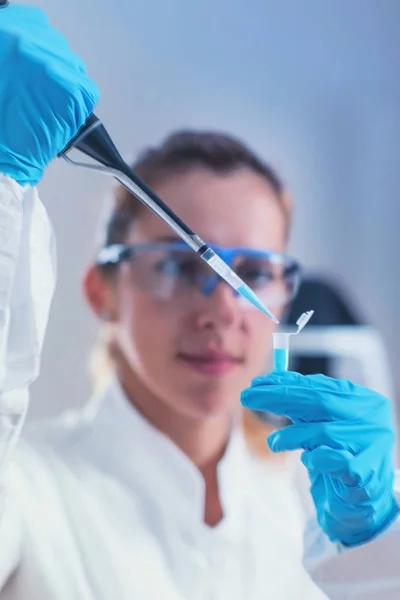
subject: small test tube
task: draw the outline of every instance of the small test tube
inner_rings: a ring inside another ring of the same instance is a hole
[[[290,334],[282,333],[273,333],[273,361],[274,371],[287,371],[289,364],[289,340]]]
[[[302,314],[296,322],[297,326],[297,331],[291,332],[286,332],[278,331],[273,334],[273,363],[274,371],[278,372],[287,371],[289,367],[289,356],[290,336],[299,334],[311,318],[314,313],[312,310]]]

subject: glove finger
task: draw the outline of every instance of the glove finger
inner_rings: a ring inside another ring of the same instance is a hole
[[[377,436],[387,434],[386,430],[373,425],[368,426],[363,423],[332,422],[332,423],[323,422],[321,423],[295,423],[284,428],[274,432],[269,436],[268,441],[271,451],[276,452],[288,451],[301,449],[310,451],[320,446],[329,446],[330,448],[347,450],[354,455],[358,454],[375,440]]]
[[[41,56],[46,56],[46,63],[52,58],[58,62],[84,73],[85,67],[83,60],[70,49],[67,39],[57,30],[50,26],[47,16],[42,10],[36,7],[12,5],[2,12],[2,18],[0,22],[0,31],[13,36],[19,41],[19,52],[26,54],[33,54],[36,60]]]
[[[364,505],[355,504],[350,501],[353,499],[346,499],[337,493],[334,488],[335,480],[320,475],[312,483],[310,490],[312,498],[317,510],[318,520],[325,533],[330,529],[344,529],[354,524],[357,528],[357,521],[359,521],[359,527],[361,527],[364,521],[365,526],[365,515],[364,511],[359,509]],[[366,505],[370,507],[370,500]]]
[[[253,410],[264,410],[279,415],[285,415],[293,421],[305,421],[309,422],[318,421],[347,420],[364,416],[366,420],[374,412],[374,418],[379,410],[379,419],[389,424],[392,419],[390,403],[384,397],[369,389],[357,386],[346,380],[337,380],[320,375],[314,376],[304,376],[298,373],[288,371],[279,374],[275,373],[254,379],[251,386],[241,393],[241,404]]]
[[[289,385],[297,385],[295,384],[311,386],[318,381],[319,385],[325,384],[327,388],[334,382],[338,381],[324,375],[304,375],[295,371],[288,370],[286,371],[273,371],[264,375],[257,376],[252,380],[251,385],[253,387],[267,385],[271,382],[272,383],[280,382]]]
[[[352,495],[353,499],[357,488],[368,488],[368,498],[372,497],[378,494],[381,488],[391,481],[391,474],[393,470],[393,460],[386,458],[390,452],[390,446],[381,439],[378,443],[369,446],[357,455],[343,449],[334,449],[328,446],[321,446],[310,451],[305,451],[300,459],[309,471],[311,479],[323,475],[338,479],[345,486],[349,488],[348,492]],[[342,497],[347,497],[344,489],[337,490]],[[361,503],[363,498],[359,495],[358,499]]]
[[[322,374],[304,375],[298,372],[288,370],[286,371],[272,372],[267,374],[255,377],[251,383],[251,387],[255,387],[272,384],[279,383],[289,386],[294,386],[298,385],[303,387],[316,388],[334,392],[337,391],[338,387],[347,387],[353,391],[360,386],[355,385],[351,381],[343,379],[336,379]]]
[[[350,452],[348,450],[336,449],[323,445],[312,450],[304,451],[301,457],[301,461],[308,470],[313,472],[313,476],[321,474],[337,477],[341,477],[348,474],[348,466],[354,455]]]
[[[241,393],[241,404],[247,408],[258,411],[264,411],[272,413],[276,415],[286,416],[293,421],[318,421],[327,416],[321,411],[320,402],[320,398],[316,397],[309,389],[302,387],[295,388],[290,388],[278,382],[272,380],[266,385],[248,388]]]
[[[386,432],[376,437],[376,441],[367,446],[357,455],[353,457],[348,466],[348,473],[352,483],[345,485],[367,487],[369,497],[374,497],[379,496],[384,488],[393,484],[394,478],[394,465],[393,456],[394,436],[393,432]]]
[[[320,510],[319,510],[321,505],[325,507],[326,503],[324,500],[327,496],[326,491],[326,483],[324,477],[321,475],[319,475],[312,480],[310,488],[310,493],[315,506],[317,511],[317,516],[320,526],[323,526],[320,520],[320,516],[325,512]]]
[[[0,31],[9,31],[11,26],[14,31],[18,31],[22,28],[25,28],[25,23],[28,22],[32,25],[39,24],[47,24],[48,22],[47,16],[43,10],[35,6],[16,4],[10,4],[6,10],[2,12],[0,23]]]

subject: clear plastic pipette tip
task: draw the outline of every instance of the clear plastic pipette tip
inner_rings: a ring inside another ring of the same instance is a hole
[[[261,301],[248,285],[244,283],[242,279],[229,267],[230,266],[209,247],[206,253],[202,254],[203,260],[230,285],[243,297],[269,317],[274,323],[279,324],[279,321]]]
[[[238,289],[237,287],[237,292],[245,298],[269,317],[274,323],[279,324],[279,321],[263,303],[259,299],[256,294],[252,291],[250,287],[243,283]]]

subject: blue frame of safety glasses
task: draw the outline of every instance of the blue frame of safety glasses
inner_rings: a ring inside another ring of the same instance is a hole
[[[187,250],[194,251],[183,241],[176,242],[146,243],[128,245],[120,244],[112,244],[101,249],[98,255],[97,260],[98,265],[116,264],[128,258],[137,250],[166,250],[170,249]],[[297,272],[301,272],[300,264],[293,258],[285,254],[273,251],[267,251],[244,247],[236,247],[228,248],[216,245],[208,244],[210,248],[215,251],[230,267],[235,254],[242,253],[248,256],[257,257],[265,257],[278,260],[271,260],[277,264],[287,262],[293,265]]]
[[[112,244],[101,249],[97,258],[97,264],[104,267],[108,266],[117,265],[123,261],[129,259],[136,251],[157,250],[161,251],[166,250],[183,250],[193,252],[193,250],[182,240],[167,242],[154,242],[128,245],[120,244]],[[238,253],[251,257],[262,257],[270,259],[272,264],[283,264],[287,263],[289,267],[295,271],[296,278],[292,298],[287,302],[290,303],[297,293],[301,277],[301,268],[299,263],[291,257],[285,254],[273,251],[259,250],[242,246],[228,248],[210,244],[209,245],[231,268],[233,260]],[[201,291],[202,295],[209,295],[213,292],[220,279],[218,275],[213,273],[207,281]]]

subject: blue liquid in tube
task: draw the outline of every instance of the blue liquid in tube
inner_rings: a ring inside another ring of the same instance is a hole
[[[273,353],[274,365],[274,371],[287,371],[289,363],[289,349],[276,348]]]

